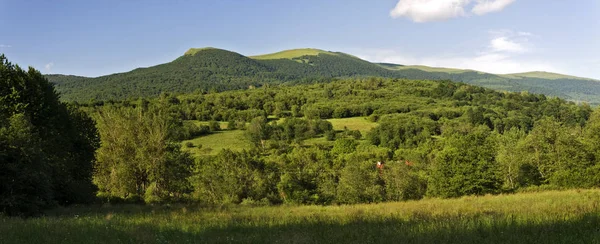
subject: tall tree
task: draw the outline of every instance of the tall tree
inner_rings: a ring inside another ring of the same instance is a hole
[[[193,161],[188,153],[182,152],[178,143],[173,142],[176,126],[166,110],[160,107],[150,107],[147,111],[141,108],[111,107],[106,107],[97,114],[98,127],[102,140],[102,147],[97,151],[98,160],[94,177],[94,182],[99,186],[100,193],[123,198],[143,198],[146,202],[161,201],[166,201],[172,198],[178,198],[191,191],[191,186],[187,180],[190,174]]]
[[[0,211],[12,214],[34,214],[56,203],[61,204],[84,203],[94,199],[95,188],[91,181],[94,157],[94,152],[99,145],[98,135],[93,121],[84,113],[59,101],[59,97],[50,83],[36,70],[32,68],[26,71],[8,61],[4,56],[0,55],[0,180]]]
[[[514,127],[502,134],[503,135],[498,135],[498,141],[497,154],[496,158],[500,167],[501,172],[504,177],[504,183],[503,188],[511,190],[516,189],[522,181],[519,176],[520,176],[525,162],[523,162],[523,155],[519,147],[524,140],[526,133],[522,130]]]

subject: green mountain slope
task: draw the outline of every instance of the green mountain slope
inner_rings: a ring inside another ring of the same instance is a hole
[[[63,99],[69,101],[79,101],[120,99],[156,96],[163,92],[187,93],[199,90],[207,91],[212,90],[222,91],[261,86],[268,84],[288,84],[325,82],[333,78],[371,76],[414,79],[449,80],[477,85],[494,89],[510,91],[526,91],[564,98],[569,100],[600,104],[600,82],[595,80],[544,72],[532,72],[516,74],[498,75],[469,70],[430,67],[417,65],[407,65],[372,63],[345,53],[325,51],[317,49],[296,49],[263,55],[247,57],[231,51],[213,48],[194,48],[189,50],[182,56],[171,62],[147,68],[140,68],[127,72],[92,78],[62,75],[47,75],[48,79],[55,84]]]

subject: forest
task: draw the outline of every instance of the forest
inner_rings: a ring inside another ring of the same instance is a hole
[[[48,208],[85,203],[195,203],[209,206],[226,204],[259,205],[297,204],[306,205],[330,205],[413,200],[427,198],[447,198],[556,189],[600,187],[600,110],[558,98],[524,92],[501,92],[468,84],[449,81],[370,77],[332,78],[326,83],[304,84],[270,84],[251,89],[229,91],[199,90],[184,94],[163,93],[154,98],[132,95],[127,99],[68,103],[60,100],[53,84],[33,68],[23,69],[0,56],[0,209],[6,215],[35,215]],[[223,149],[211,155],[192,154],[191,150],[202,146],[182,141],[227,131],[240,131],[249,146],[240,150]],[[377,124],[368,131],[334,127],[330,121],[340,118],[355,118]]]

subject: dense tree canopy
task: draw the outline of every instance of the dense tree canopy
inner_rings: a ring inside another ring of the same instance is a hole
[[[99,147],[99,140],[94,121],[84,113],[59,101],[59,98],[52,85],[36,70],[32,68],[26,71],[10,63],[4,56],[0,56],[0,212],[11,214],[34,214],[47,207],[59,204],[85,203],[93,200],[95,187],[91,182],[95,149]]]

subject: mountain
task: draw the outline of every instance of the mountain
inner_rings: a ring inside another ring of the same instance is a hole
[[[146,68],[140,68],[127,72],[114,74],[93,78],[65,75],[46,75],[66,101],[79,101],[121,99],[156,96],[163,92],[187,93],[198,91],[243,89],[271,84],[289,84],[326,82],[334,78],[372,76],[394,78],[438,80],[449,80],[473,84],[498,90],[513,91],[525,91],[559,97],[569,100],[600,104],[600,82],[596,80],[545,72],[534,72],[499,75],[470,70],[444,68],[415,65],[405,65],[385,63],[372,63],[348,54],[309,48],[288,50],[275,53],[248,57],[231,51],[214,48],[191,48],[182,56],[170,62]]]

